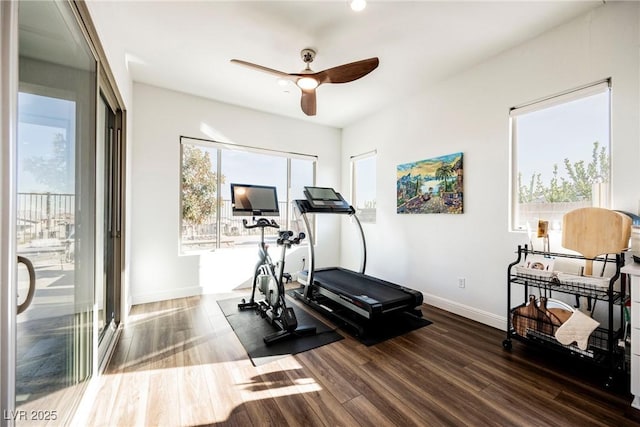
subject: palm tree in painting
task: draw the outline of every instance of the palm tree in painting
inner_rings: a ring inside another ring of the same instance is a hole
[[[444,192],[448,192],[449,191],[448,184],[449,177],[451,177],[454,173],[454,171],[451,165],[443,163],[435,172],[435,177],[438,179],[442,180],[444,183]]]
[[[422,181],[419,175],[416,179],[413,196],[412,197],[418,196],[420,194],[420,190],[422,185]]]

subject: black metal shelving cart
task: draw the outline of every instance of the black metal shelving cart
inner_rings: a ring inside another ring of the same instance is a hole
[[[507,350],[512,350],[512,339],[539,346],[596,364],[609,370],[609,375],[605,386],[611,386],[616,376],[624,367],[625,348],[618,345],[618,340],[623,337],[624,313],[624,305],[626,298],[626,281],[619,273],[624,264],[624,254],[611,254],[590,259],[579,255],[535,251],[525,246],[518,246],[517,259],[508,266],[507,275],[507,336],[502,345]],[[554,293],[573,296],[585,300],[593,307],[599,301],[606,303],[607,324],[596,328],[590,335],[586,349],[581,349],[575,344],[563,345],[553,335],[562,322],[552,314],[542,315],[530,315],[529,305],[538,303],[530,296],[533,291],[538,291],[541,301],[554,297]],[[518,268],[531,255],[556,259],[572,259],[599,262],[604,266],[611,266],[613,274],[609,277],[600,279],[560,273],[540,272]],[[514,285],[523,288],[522,304],[512,305],[512,295],[519,301],[514,294]]]

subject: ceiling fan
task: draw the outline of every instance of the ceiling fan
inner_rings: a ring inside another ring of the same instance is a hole
[[[313,49],[308,48],[301,51],[302,60],[306,63],[306,68],[298,73],[286,73],[242,60],[232,59],[231,62],[274,75],[287,80],[293,81],[302,91],[301,102],[302,111],[309,116],[314,116],[316,113],[316,88],[322,84],[327,83],[345,83],[353,81],[365,76],[375,69],[379,64],[379,59],[376,57],[341,65],[318,72],[315,72],[310,69],[310,63],[314,60],[316,53]]]

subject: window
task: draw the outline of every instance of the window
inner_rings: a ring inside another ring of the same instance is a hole
[[[591,206],[609,207],[610,163],[610,81],[606,80],[534,103],[512,109],[510,114],[512,134],[512,199],[511,230],[535,230],[539,220],[548,221],[550,230],[560,230],[564,213],[574,209]]]
[[[181,253],[190,253],[221,248],[241,247],[256,244],[260,238],[258,229],[246,230],[243,226],[243,217],[232,216],[230,185],[232,183],[276,186],[280,215],[273,218],[283,229],[298,229],[292,206],[294,199],[304,197],[302,193],[304,186],[315,185],[315,157],[239,146],[230,146],[215,142],[182,137],[181,142],[181,175],[182,183],[181,206]],[[265,229],[266,240],[275,242],[277,229]]]
[[[356,209],[358,217],[362,223],[376,223],[376,152],[374,151],[360,155],[351,157],[352,179],[351,187],[352,191],[351,199],[352,204]]]

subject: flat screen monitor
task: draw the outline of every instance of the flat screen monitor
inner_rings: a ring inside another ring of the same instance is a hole
[[[342,199],[332,188],[320,187],[305,187],[305,189],[308,193],[311,199],[315,201],[341,201]]]
[[[312,207],[317,208],[346,209],[350,207],[348,203],[343,198],[341,195],[331,188],[323,187],[305,187],[304,193],[307,200]]]
[[[245,184],[239,184],[231,183],[231,190],[232,212],[233,216],[279,216],[279,207],[276,187],[272,186],[268,186]]]

